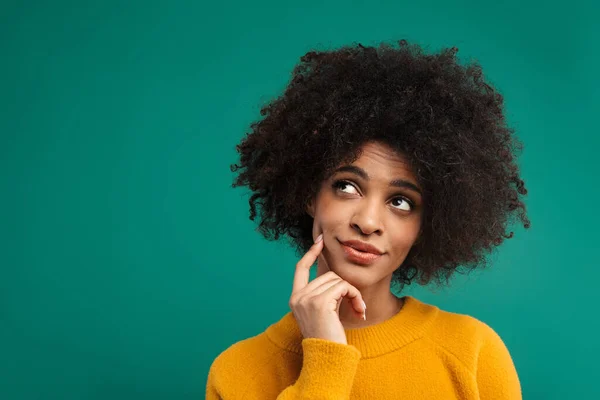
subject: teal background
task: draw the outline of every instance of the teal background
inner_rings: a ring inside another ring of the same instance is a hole
[[[449,290],[409,287],[405,292],[449,311],[469,314],[488,323],[501,335],[512,354],[526,399],[598,398],[598,277],[598,155],[598,7],[589,2],[508,1],[358,2],[223,2],[219,4],[181,1],[78,2],[76,1],[3,2],[0,8],[0,155],[0,398],[4,400],[39,399],[203,399],[208,369],[215,356],[235,342],[259,333],[286,313],[296,256],[285,244],[265,241],[248,218],[247,191],[229,188],[233,177],[228,166],[237,160],[234,147],[258,115],[259,107],[282,90],[300,56],[313,47],[321,49],[357,42],[369,45],[406,38],[433,51],[456,45],[461,59],[477,58],[489,80],[504,93],[508,118],[526,147],[519,160],[528,191],[527,202],[532,229],[520,229],[494,253],[491,268],[456,278]]]

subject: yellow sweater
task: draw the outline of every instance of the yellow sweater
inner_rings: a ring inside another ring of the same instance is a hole
[[[389,399],[486,399],[521,399],[521,387],[515,367],[506,346],[496,332],[485,323],[467,315],[448,312],[409,296],[405,296],[405,304],[395,316],[378,324],[361,328],[345,329],[348,345],[317,338],[304,339],[291,311],[258,335],[235,343],[219,355],[211,364],[206,389],[206,400],[261,399],[293,400],[362,399],[384,400]]]

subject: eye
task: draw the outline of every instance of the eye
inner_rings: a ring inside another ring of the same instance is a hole
[[[392,203],[399,201],[400,201],[405,205],[403,206],[408,208],[397,208],[405,211],[411,211],[413,206],[411,202],[406,199],[402,197],[397,197],[392,200]]]
[[[354,185],[347,181],[341,180],[333,182],[332,186],[334,189],[344,192],[342,193],[347,193],[352,194],[352,192],[347,190],[354,190],[357,194],[357,190]],[[396,209],[404,211],[411,211],[413,208],[413,202],[404,197],[395,197],[392,201],[392,203],[400,203],[400,206],[394,206]]]
[[[347,181],[340,180],[333,183],[333,188],[344,192],[345,193],[350,193],[342,189],[348,187],[354,189],[356,192],[356,189],[352,184]]]

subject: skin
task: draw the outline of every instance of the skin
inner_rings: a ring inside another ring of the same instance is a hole
[[[394,187],[388,186],[391,181],[401,179],[409,182],[422,191],[407,159],[383,143],[369,142],[363,145],[361,156],[350,165],[361,168],[369,175],[367,180],[350,171],[336,172],[324,181],[315,197],[307,204],[307,212],[314,218],[313,239],[323,232],[324,247],[317,259],[317,278],[331,271],[358,289],[367,306],[366,321],[359,318],[350,301],[344,299],[339,306],[339,317],[344,328],[356,328],[377,324],[390,318],[400,311],[404,300],[395,296],[390,290],[392,274],[403,262],[419,235],[421,228],[423,201],[421,194],[409,188]],[[384,253],[378,260],[367,266],[357,264],[347,260],[340,241],[359,240],[375,246]],[[348,182],[336,188],[331,186],[340,179]]]

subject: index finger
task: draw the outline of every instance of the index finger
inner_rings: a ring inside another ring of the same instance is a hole
[[[296,293],[305,287],[308,283],[310,275],[310,269],[316,260],[322,249],[323,245],[322,235],[321,235],[321,240],[317,239],[318,241],[314,243],[304,256],[297,262],[294,277],[292,294]]]

